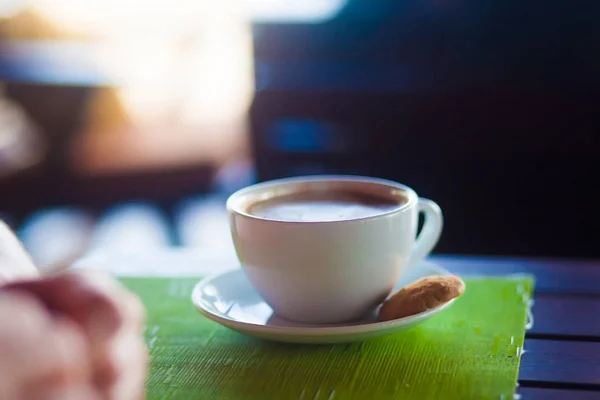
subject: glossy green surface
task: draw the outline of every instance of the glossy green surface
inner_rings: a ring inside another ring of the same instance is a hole
[[[511,398],[515,391],[530,296],[534,282],[528,277],[467,279],[467,291],[452,307],[415,328],[384,337],[350,345],[296,345],[268,342],[248,337],[223,327],[198,314],[190,301],[190,294],[198,279],[129,278],[122,281],[141,296],[148,310],[147,340],[151,355],[151,369],[148,381],[148,399],[242,399],[246,400],[291,399],[318,400],[359,399],[487,399]]]

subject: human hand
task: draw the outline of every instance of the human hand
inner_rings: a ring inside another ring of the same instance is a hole
[[[83,332],[77,325],[68,319],[53,316],[39,300],[26,292],[10,291],[0,291],[0,366],[0,399],[24,400],[101,400],[99,393],[93,386],[92,368],[87,341]]]
[[[3,286],[3,292],[32,296],[50,312],[48,317],[55,323],[69,325],[83,337],[87,355],[85,359],[89,366],[90,385],[100,400],[135,400],[144,398],[144,386],[147,369],[147,352],[142,336],[144,321],[144,310],[138,298],[128,291],[106,273],[87,271],[78,271],[41,279],[15,282]],[[73,336],[71,331],[67,335]]]

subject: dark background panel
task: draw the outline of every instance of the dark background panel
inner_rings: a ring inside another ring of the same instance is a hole
[[[478,2],[465,0],[454,2],[439,1],[377,2],[352,1],[334,20],[319,24],[262,24],[254,26],[257,91],[251,110],[252,142],[259,180],[306,174],[333,173],[372,175],[397,180],[412,186],[418,193],[440,202],[448,222],[437,252],[590,258],[599,256],[596,205],[600,200],[599,142],[600,116],[596,110],[600,97],[600,30],[600,5],[590,2]]]

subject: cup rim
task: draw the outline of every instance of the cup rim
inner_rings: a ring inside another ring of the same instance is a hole
[[[343,224],[375,220],[385,218],[400,213],[417,205],[418,201],[418,197],[416,193],[412,188],[394,181],[380,178],[354,175],[311,175],[276,179],[250,185],[237,191],[230,195],[226,202],[226,208],[229,213],[238,215],[253,220],[272,223],[302,225],[317,224]],[[369,216],[342,220],[322,221],[295,221],[272,219],[258,216],[250,214],[243,209],[243,204],[238,200],[243,196],[251,193],[274,188],[286,185],[306,183],[317,183],[320,182],[349,182],[374,184],[384,186],[405,192],[408,201],[391,210]]]

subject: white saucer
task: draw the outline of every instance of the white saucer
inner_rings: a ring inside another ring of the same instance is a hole
[[[242,333],[264,339],[281,342],[325,344],[361,341],[393,333],[410,328],[421,323],[450,306],[454,300],[419,314],[387,322],[376,322],[375,313],[361,320],[335,325],[312,325],[292,322],[275,316],[272,310],[252,287],[241,269],[236,269],[203,280],[197,284],[192,293],[192,301],[198,311],[210,319],[224,326]],[[450,273],[441,267],[429,262],[422,262],[404,273],[394,291],[420,278],[435,275],[446,275]]]

